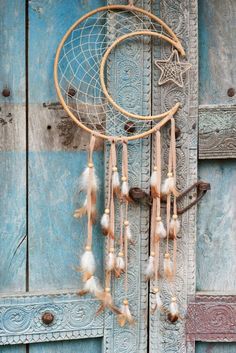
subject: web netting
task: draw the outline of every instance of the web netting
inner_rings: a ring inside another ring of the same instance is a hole
[[[122,114],[109,103],[102,90],[99,74],[101,61],[108,47],[119,37],[125,34],[141,30],[145,30],[157,32],[171,38],[165,29],[157,22],[150,18],[146,15],[137,11],[118,10],[101,11],[93,14],[78,24],[69,34],[60,52],[57,70],[59,87],[64,100],[70,111],[79,122],[92,131],[111,136],[124,136],[132,134],[137,135],[149,130],[153,122],[151,119],[147,120],[138,120]],[[127,39],[116,47],[110,55],[106,65],[106,85],[109,93],[116,102],[116,84],[114,80],[109,80],[112,68],[118,54],[125,56],[125,52],[129,47],[136,51],[140,50],[154,42],[157,45],[159,40],[144,36],[137,36]],[[129,96],[128,93],[124,100],[128,104],[122,107],[122,100],[119,102],[121,107],[132,113],[143,115],[151,115],[151,112],[142,112],[142,107],[129,105]],[[141,72],[144,68],[140,68]]]

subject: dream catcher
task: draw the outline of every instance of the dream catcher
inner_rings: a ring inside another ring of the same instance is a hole
[[[155,60],[154,67],[160,70],[159,85],[171,82],[183,87],[183,73],[190,68],[190,64],[179,61],[179,54],[184,56],[184,50],[176,35],[163,21],[149,12],[131,5],[110,5],[95,10],[82,17],[67,31],[60,44],[57,51],[54,70],[56,89],[61,103],[68,114],[79,126],[91,135],[88,157],[88,164],[80,178],[80,190],[84,195],[84,201],[80,208],[75,211],[75,217],[87,216],[87,238],[79,269],[82,273],[83,288],[78,294],[83,295],[90,293],[102,302],[98,312],[108,308],[118,315],[118,321],[121,326],[134,321],[128,302],[128,282],[129,248],[135,246],[130,225],[129,210],[132,204],[129,194],[129,179],[128,160],[129,144],[131,140],[140,139],[152,134],[155,140],[155,149],[152,174],[150,180],[150,190],[153,201],[152,206],[150,242],[150,254],[144,276],[152,282],[156,305],[153,311],[166,310],[171,321],[176,321],[179,316],[178,304],[176,300],[174,287],[176,272],[177,234],[181,230],[177,214],[176,199],[178,193],[176,181],[175,114],[181,105],[176,103],[167,111],[160,114],[146,116],[142,115],[141,108],[131,106],[129,111],[122,106],[122,99],[116,99],[116,92],[108,84],[113,72],[113,65],[116,55],[122,55],[122,51],[127,47],[140,49],[144,43],[154,46],[164,40],[172,49],[172,55],[166,60]],[[93,252],[93,225],[96,220],[96,204],[98,181],[93,160],[93,154],[96,138],[105,139],[109,158],[106,185],[106,204],[101,221],[101,232],[106,238],[106,250],[104,286],[100,285],[96,275],[96,264]],[[169,123],[170,133],[168,173],[163,176],[162,167],[163,163],[161,149],[162,128]],[[111,284],[114,279],[118,281],[124,276],[125,295],[122,306],[118,307],[111,295]],[[170,285],[171,298],[168,308],[164,308],[159,278],[160,274]],[[117,148],[122,149],[122,164],[117,164]],[[166,200],[166,211],[161,213],[161,200],[164,196]],[[119,213],[119,224],[115,221]],[[173,241],[173,247],[169,247],[170,241]],[[161,254],[164,245],[165,253]]]

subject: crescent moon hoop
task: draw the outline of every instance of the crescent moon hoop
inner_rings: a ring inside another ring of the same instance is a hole
[[[114,108],[126,116],[136,119],[143,120],[149,120],[162,119],[160,122],[150,129],[137,135],[127,137],[128,141],[134,140],[148,136],[162,126],[176,113],[180,106],[180,103],[176,103],[171,109],[158,115],[153,115],[145,116],[132,113],[127,111],[118,105],[109,94],[105,83],[104,70],[108,57],[112,50],[120,43],[126,39],[140,35],[143,36],[152,36],[166,41],[172,45],[177,49],[181,56],[185,56],[185,51],[179,39],[169,26],[158,17],[147,11],[141,8],[136,7],[132,5],[106,5],[108,6],[101,7],[89,12],[77,20],[68,30],[63,37],[57,49],[54,64],[54,79],[56,91],[60,102],[67,113],[78,126],[91,134],[106,140],[111,140],[112,136],[105,135],[97,131],[94,131],[79,121],[67,105],[61,92],[58,77],[58,65],[61,51],[65,42],[72,32],[77,26],[88,18],[95,14],[103,11],[122,10],[140,13],[148,17],[162,26],[171,37],[172,38],[160,33],[147,30],[142,30],[129,33],[117,38],[107,49],[101,61],[99,75],[100,77],[101,87],[106,98]],[[116,140],[122,140],[122,137],[116,137]]]

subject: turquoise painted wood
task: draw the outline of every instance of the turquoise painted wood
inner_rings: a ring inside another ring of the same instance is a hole
[[[51,112],[43,107],[44,102],[57,102],[53,79],[53,67],[56,48],[67,29],[80,17],[85,13],[104,4],[103,0],[83,2],[74,0],[69,2],[61,1],[42,2],[36,1],[30,1],[29,6],[29,102],[29,120],[30,124],[29,153],[29,180],[28,185],[29,195],[29,291],[46,291],[51,292],[77,290],[81,283],[79,273],[75,270],[79,263],[79,258],[84,247],[86,236],[86,220],[77,220],[73,218],[73,212],[84,200],[78,193],[78,180],[80,175],[87,163],[85,151],[81,151],[79,144],[80,134],[78,140],[68,144],[68,135],[64,136],[67,142],[62,139],[57,140],[54,144],[50,141],[61,134],[67,134],[63,128],[65,114],[63,111],[55,112],[56,121],[53,121]],[[102,338],[30,345],[29,351],[35,353],[46,352],[85,352],[98,353],[102,351]],[[103,152],[101,148],[94,153],[94,159],[98,175],[101,181],[98,208],[99,212],[98,217],[103,209],[104,201],[102,195],[103,190],[104,164]],[[94,229],[94,251],[100,272],[96,273],[101,279],[102,275],[103,240],[99,224]],[[46,133],[47,138],[43,139]]]
[[[236,73],[235,66],[236,44],[235,38],[236,20],[236,4],[234,0],[199,0],[199,54],[200,58],[199,73],[199,96],[200,104],[220,104],[225,103],[232,104],[236,104],[236,95],[230,98],[227,94],[228,89],[232,88],[236,89]]]
[[[198,342],[196,345],[196,353],[235,353],[236,351],[236,344],[234,343],[206,343]]]
[[[10,97],[5,97],[0,93],[0,210],[1,215],[0,230],[0,256],[1,260],[0,273],[0,294],[9,293],[22,292],[26,290],[26,152],[25,129],[25,37],[25,6],[24,1],[12,0],[6,4],[6,1],[0,1],[0,92],[5,88],[10,89]],[[26,353],[26,346],[19,346],[17,347],[0,347],[0,353]]]
[[[199,179],[206,180],[211,183],[211,189],[199,205],[198,212],[197,249],[197,291],[211,291],[229,293],[235,292],[236,284],[236,260],[235,256],[236,242],[235,232],[236,224],[236,208],[235,203],[236,187],[235,183],[236,177],[236,161],[225,160],[221,161],[201,161],[199,164]]]

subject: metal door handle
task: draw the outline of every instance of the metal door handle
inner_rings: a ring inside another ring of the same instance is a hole
[[[179,201],[184,197],[190,192],[196,188],[197,190],[196,198],[189,204],[185,207],[181,209],[182,208],[177,208],[177,212],[178,214],[182,214],[184,213],[199,202],[203,197],[206,193],[207,191],[211,189],[210,183],[205,182],[200,180],[195,183],[191,186],[182,192],[177,198],[177,202]],[[150,195],[139,187],[134,187],[129,190],[129,195],[132,201],[139,204],[144,204],[150,206],[152,205],[152,199]],[[161,200],[162,202],[166,202],[166,197],[162,195]]]

